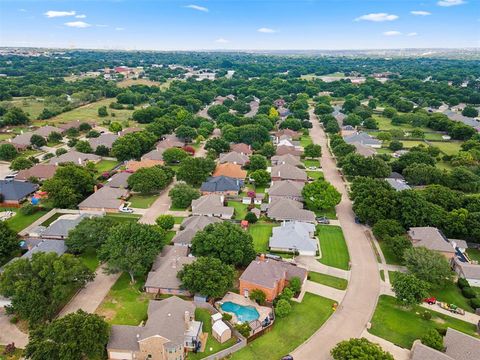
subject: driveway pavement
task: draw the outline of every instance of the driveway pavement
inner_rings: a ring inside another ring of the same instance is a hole
[[[340,269],[325,265],[317,261],[317,259],[311,256],[295,256],[295,262],[305,267],[310,271],[312,271],[341,278],[348,280],[350,276],[350,272],[346,270]]]
[[[16,347],[21,348],[25,348],[28,342],[28,335],[22,332],[18,329],[16,325],[10,323],[10,316],[6,315],[3,309],[0,309],[0,345],[6,345],[14,342]]]
[[[165,214],[169,211],[171,204],[171,200],[168,194],[170,190],[175,184],[174,182],[168,186],[160,195],[155,201],[145,212],[138,222],[153,225],[155,221],[160,215]]]
[[[313,127],[310,132],[313,142],[322,146],[322,154],[321,163],[326,180],[336,187],[342,195],[342,199],[336,210],[350,254],[351,262],[350,281],[344,299],[337,310],[323,326],[308,340],[295,350],[292,354],[295,359],[330,359],[330,351],[338,342],[355,337],[360,337],[374,312],[380,290],[380,279],[378,267],[375,255],[369,240],[366,236],[362,225],[355,223],[351,202],[347,195],[347,190],[327,146],[327,139],[325,134],[312,110],[310,110],[310,117]]]

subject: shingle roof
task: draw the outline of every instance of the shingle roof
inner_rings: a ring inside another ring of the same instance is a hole
[[[141,161],[131,160],[126,163],[126,167],[127,171],[134,172],[140,169],[141,168],[147,168],[159,165],[163,165],[165,163],[161,160],[142,159]]]
[[[224,176],[232,178],[241,179],[245,179],[247,173],[246,171],[241,169],[241,166],[236,164],[230,163],[227,163],[223,164],[218,164],[213,174],[214,177],[220,176]]]
[[[7,180],[0,180],[0,194],[2,194],[4,200],[11,201],[19,201],[23,199],[29,195],[33,193],[38,189],[38,185],[31,183],[27,181]]]
[[[354,145],[357,153],[365,157],[369,157],[377,154],[376,150],[371,147],[365,145],[359,142],[353,142],[352,145]]]
[[[288,280],[294,277],[299,277],[302,282],[307,277],[307,270],[284,261],[279,261],[271,259],[263,259],[257,258],[256,260],[252,261],[242,274],[239,279],[245,281],[264,287],[272,289],[278,281],[284,278]]]
[[[65,237],[68,235],[69,231],[73,229],[84,219],[92,217],[96,215],[90,214],[85,213],[83,214],[69,214],[63,215],[54,221],[42,232],[42,236],[47,238],[52,237]]]
[[[307,173],[303,170],[299,168],[289,164],[283,164],[272,167],[271,174],[272,178],[280,178],[283,180],[294,180],[307,181]]]
[[[364,132],[360,132],[347,136],[344,137],[344,141],[349,144],[350,144],[358,143],[369,146],[380,145],[383,143],[381,141],[375,138]]]
[[[470,336],[451,328],[448,328],[446,335],[444,339],[445,351],[446,354],[456,360],[467,360],[480,359],[480,339]]]
[[[139,345],[137,340],[137,336],[141,330],[141,328],[137,326],[119,325],[113,325],[111,328],[110,336],[107,348],[112,349],[117,349],[135,351],[139,351]]]
[[[455,258],[455,267],[461,268],[460,269],[466,279],[479,280],[480,280],[480,265],[476,264],[472,264],[463,262]]]
[[[420,340],[416,340],[413,345],[410,356],[410,360],[454,360],[449,356],[439,351],[429,347],[421,343]]]
[[[46,126],[41,127],[33,132],[33,133],[41,136],[45,138],[47,138],[52,132],[56,132],[60,134],[64,131],[60,128],[48,125]]]
[[[276,155],[283,155],[290,154],[296,156],[301,156],[303,152],[302,151],[290,146],[281,145],[276,147]]]
[[[27,132],[18,135],[12,139],[11,139],[10,143],[15,144],[23,146],[27,146],[31,145],[31,136],[35,133],[31,132]]]
[[[300,157],[290,154],[287,154],[283,155],[276,155],[271,158],[272,163],[277,164],[289,164],[294,166],[301,165]]]
[[[290,129],[282,129],[276,132],[275,131],[275,136],[278,137],[280,137],[286,135],[291,138],[296,138],[300,137],[301,134],[300,133]]]
[[[211,194],[202,196],[198,199],[192,201],[192,215],[205,215],[209,216],[218,215],[222,215],[228,217],[232,217],[235,210],[231,207],[227,207],[223,205],[222,196],[214,194]]]
[[[102,145],[109,149],[111,149],[113,144],[118,137],[118,135],[114,134],[105,133],[98,136],[100,137],[86,139],[94,151],[96,150],[98,146]]]
[[[155,149],[143,155],[141,159],[144,160],[148,159],[149,160],[158,160],[163,161],[163,152],[167,149],[161,148],[159,149]]]
[[[20,180],[27,180],[32,177],[37,178],[41,180],[49,179],[53,177],[56,171],[57,167],[56,165],[44,164],[36,164],[28,169],[20,170],[15,177],[15,179]]]
[[[68,130],[71,128],[79,128],[79,126],[83,123],[87,123],[91,125],[93,125],[93,122],[77,120],[73,120],[71,121],[66,123],[60,124],[58,124],[58,127],[64,131]]]
[[[128,188],[128,183],[127,181],[131,174],[130,172],[122,171],[124,172],[119,172],[113,175],[106,184],[105,186],[108,186],[114,188]]]
[[[414,247],[423,247],[427,248],[431,250],[445,252],[454,253],[455,251],[452,246],[441,233],[437,228],[431,227],[413,227],[409,229],[408,234],[412,241]]]
[[[281,221],[283,220],[292,221],[302,221],[311,223],[315,223],[315,213],[311,211],[303,209],[303,205],[297,201],[292,200],[284,198],[280,198],[268,205],[267,215],[269,218]]]
[[[288,180],[278,181],[272,182],[271,186],[268,190],[268,194],[271,196],[296,197],[300,198],[302,195],[302,190],[304,186],[304,183],[296,181]]]
[[[102,158],[100,156],[93,154],[82,153],[74,150],[68,152],[57,157],[50,158],[49,164],[57,165],[59,164],[71,162],[77,164],[83,165],[89,161],[98,161]]]
[[[236,144],[231,144],[230,149],[235,152],[242,153],[248,155],[252,154],[253,151],[251,150],[250,146],[244,143],[238,143]]]
[[[33,254],[41,252],[48,253],[54,252],[58,255],[64,254],[67,250],[64,240],[54,240],[42,239],[40,242],[31,248],[21,258],[31,258]]]
[[[245,165],[249,161],[249,157],[246,155],[233,151],[230,152],[221,154],[220,154],[219,158],[219,162],[220,164],[227,163],[232,163],[241,165]]]
[[[391,178],[387,178],[385,179],[391,187],[397,191],[410,190],[411,188],[404,180],[400,180]]]
[[[318,241],[309,236],[315,232],[315,227],[313,224],[294,221],[284,223],[279,227],[274,227],[272,230],[272,235],[269,241],[269,246],[274,248],[295,249],[299,251],[318,251]]]
[[[185,142],[174,136],[167,136],[166,138],[157,143],[157,149],[163,148],[165,149],[175,147],[183,147],[185,144]]]
[[[122,205],[124,201],[120,199],[128,194],[128,190],[114,188],[105,186],[95,192],[84,200],[79,204],[79,208],[87,208],[110,209],[118,209]]]
[[[243,184],[243,180],[236,179],[225,176],[220,176],[216,177],[212,177],[208,178],[206,182],[202,183],[200,191],[205,192],[214,192],[235,191],[239,192]]]
[[[171,241],[175,244],[190,244],[193,238],[197,232],[204,229],[208,225],[214,223],[221,222],[220,218],[205,216],[192,216],[184,219],[180,227],[182,230],[177,233]]]

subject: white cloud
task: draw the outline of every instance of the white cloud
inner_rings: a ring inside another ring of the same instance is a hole
[[[214,41],[217,43],[225,44],[231,42],[228,40],[223,38],[219,38]]]
[[[418,10],[419,11],[413,11],[409,12],[413,15],[418,16],[427,16],[431,15],[431,12]]]
[[[206,12],[210,11],[209,10],[209,9],[205,7],[197,5],[191,4],[193,5],[188,5],[184,7],[192,9],[199,11]]]
[[[75,18],[82,19],[86,18],[87,16],[83,14],[79,14],[81,15],[76,15]]]
[[[72,22],[68,22],[63,25],[65,25],[69,27],[80,28],[87,28],[91,26],[91,25],[85,22],[81,21],[74,21]]]
[[[122,31],[126,29],[122,27],[121,27],[116,27],[115,30],[118,31]]]
[[[54,11],[50,10],[50,11],[45,12],[44,15],[49,18],[62,17],[72,16],[76,15],[76,11]]]
[[[399,16],[393,14],[383,13],[372,13],[370,14],[363,15],[361,16],[356,18],[355,21],[367,21],[380,22],[391,21],[395,20],[399,18]]]
[[[257,32],[264,33],[275,33],[276,31],[276,30],[269,28],[264,27],[257,29]]]
[[[17,10],[20,12],[27,12],[27,10],[23,8],[21,8]]]
[[[467,3],[463,0],[442,0],[437,2],[437,5],[444,7],[448,7],[460,5]]]
[[[407,36],[412,37],[412,36],[416,36],[419,34],[416,32],[411,32],[407,34]]]
[[[397,31],[387,31],[382,33],[384,34],[382,35],[389,36],[397,36],[402,34],[401,32]]]

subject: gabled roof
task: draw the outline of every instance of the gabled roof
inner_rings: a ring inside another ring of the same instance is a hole
[[[220,154],[219,158],[219,162],[220,164],[227,163],[233,163],[241,165],[245,165],[249,161],[249,157],[246,155],[233,151],[230,152],[221,154]]]
[[[279,178],[283,180],[294,180],[307,181],[307,173],[303,170],[299,168],[289,164],[283,164],[272,167],[271,174],[272,178]]]
[[[288,129],[282,129],[276,132],[275,131],[275,136],[278,137],[280,137],[286,135],[291,138],[293,139],[298,138],[302,135],[298,132],[287,128]]]
[[[375,138],[364,132],[360,132],[347,136],[344,137],[344,141],[349,144],[359,143],[364,145],[371,146],[378,146],[382,144],[383,143],[379,140]]]
[[[281,145],[276,147],[276,155],[283,155],[290,154],[296,156],[301,156],[303,152],[302,151],[290,146]]]
[[[118,135],[114,134],[105,133],[98,136],[100,137],[86,139],[94,151],[96,150],[98,146],[102,145],[109,149],[111,149],[114,142],[118,139]]]
[[[248,145],[244,143],[239,143],[235,144],[231,144],[230,149],[235,152],[242,153],[248,155],[252,154],[253,152],[251,149],[250,145]]]
[[[438,229],[433,227],[413,227],[409,229],[408,234],[412,241],[414,247],[424,247],[431,250],[451,253],[455,253],[453,247]]]
[[[444,336],[445,353],[449,356],[456,360],[465,360],[480,359],[480,339],[468,335],[451,328],[448,328],[445,337]]]
[[[371,147],[365,145],[359,142],[353,142],[352,145],[354,145],[357,153],[365,157],[369,157],[377,154],[376,150]]]
[[[141,168],[147,168],[159,165],[163,165],[165,163],[161,160],[154,160],[146,158],[147,159],[142,159],[141,161],[131,160],[126,163],[126,170],[130,172],[134,172],[140,169]]]
[[[82,123],[86,123],[91,125],[95,124],[93,122],[77,120],[73,120],[71,121],[66,123],[60,124],[58,124],[58,127],[64,131],[68,130],[71,128],[77,128],[77,130]]]
[[[181,147],[185,146],[185,142],[175,136],[171,135],[169,135],[164,139],[157,143],[157,149],[161,149],[161,148],[165,149],[175,147]]]
[[[226,163],[224,164],[220,164],[218,165],[213,173],[213,177],[224,176],[237,179],[243,179],[247,176],[247,172],[244,170],[242,170],[241,166],[237,164],[230,163]]]
[[[46,126],[41,127],[33,132],[33,133],[41,136],[45,138],[47,138],[51,133],[55,132],[60,134],[64,131],[60,128],[48,125]]]
[[[269,218],[281,221],[285,220],[288,221],[300,221],[312,223],[315,223],[315,213],[311,211],[303,209],[303,204],[299,202],[289,199],[283,198],[279,198],[268,205],[267,215]]]
[[[9,180],[0,180],[0,193],[3,197],[4,200],[9,201],[21,201],[26,197],[33,193],[40,187],[36,184],[31,183],[27,181]]]
[[[74,229],[81,221],[87,218],[90,218],[96,215],[85,213],[83,214],[69,214],[63,215],[54,221],[42,232],[42,236],[47,238],[52,237],[66,237],[70,230]]]
[[[161,148],[157,149],[155,149],[143,155],[141,159],[144,160],[152,160],[163,161],[163,152],[167,149]]]
[[[439,351],[429,347],[421,343],[420,340],[416,340],[413,345],[410,356],[410,360],[455,360],[447,355]]]
[[[276,155],[271,158],[272,163],[281,164],[289,164],[294,166],[301,165],[300,157],[287,153],[288,154],[280,155]]]
[[[232,217],[235,210],[231,207],[227,207],[223,205],[223,197],[219,195],[211,194],[202,196],[198,199],[192,201],[192,213],[195,215],[205,215],[209,216],[218,215],[222,215],[228,217]]]
[[[50,158],[49,164],[58,165],[58,164],[67,163],[71,162],[78,165],[83,165],[89,161],[98,161],[102,158],[100,156],[93,154],[83,153],[73,150],[56,157]]]
[[[190,244],[193,238],[197,232],[204,229],[207,225],[215,223],[222,222],[222,220],[218,218],[209,216],[192,216],[184,219],[180,227],[182,230],[178,232],[172,240],[173,244]]]
[[[269,241],[269,246],[275,248],[296,249],[299,251],[318,251],[318,242],[310,236],[315,232],[315,225],[308,223],[293,221],[284,223],[279,227],[274,227],[272,230],[272,235]]]
[[[304,183],[296,181],[288,180],[283,180],[281,181],[274,181],[268,191],[269,196],[273,196],[296,197],[302,197],[302,190],[304,186]]]
[[[455,267],[460,269],[466,279],[476,280],[480,280],[480,265],[477,264],[477,265],[464,262],[458,260],[458,258],[454,258],[455,263]]]
[[[28,169],[20,170],[15,177],[16,180],[27,180],[32,177],[39,178],[37,179],[44,180],[49,179],[53,177],[56,171],[57,167],[56,165],[44,164],[36,164]]]
[[[239,192],[243,184],[243,180],[236,179],[224,176],[220,176],[216,177],[212,177],[208,178],[206,182],[202,183],[200,191],[205,192],[216,192],[235,191]]]
[[[31,136],[35,133],[31,132],[26,132],[16,136],[12,139],[8,140],[13,144],[14,144],[22,146],[27,146],[31,145]]]
[[[95,192],[84,200],[79,204],[79,208],[87,208],[110,209],[117,209],[125,202],[121,199],[127,196],[128,192],[127,190],[105,186]]]
[[[390,178],[387,178],[385,179],[391,187],[397,191],[409,190],[412,188],[403,180],[394,179]]]

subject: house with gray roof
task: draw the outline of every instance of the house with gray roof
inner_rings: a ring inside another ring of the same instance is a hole
[[[381,148],[382,142],[365,132],[358,132],[351,135],[346,136],[343,138],[345,142],[349,144],[360,143],[360,144],[374,148]]]
[[[38,135],[44,137],[46,140],[52,132],[56,132],[62,134],[63,130],[59,128],[47,125],[39,128],[36,130],[22,133],[11,139],[8,141],[16,147],[20,149],[24,149],[31,146],[31,139],[32,135]]]
[[[157,149],[151,150],[151,151],[145,154],[141,157],[141,160],[148,160],[163,161],[163,152],[167,149],[163,148],[159,148]]]
[[[272,235],[269,240],[270,251],[274,251],[287,252],[301,255],[316,256],[318,251],[318,242],[315,236],[315,225],[311,223],[307,223],[296,221],[292,221],[290,222],[284,222],[278,227],[274,227],[272,230]]]
[[[202,331],[202,322],[194,320],[196,306],[193,302],[184,300],[175,296],[160,301],[152,300],[148,304],[147,320],[144,326],[116,325],[112,326],[109,341],[107,345],[108,359],[148,359],[171,360],[183,360],[187,351],[197,349]]]
[[[79,209],[85,211],[95,211],[114,212],[118,212],[120,207],[124,204],[125,200],[129,195],[129,191],[125,189],[109,187],[110,186],[104,186],[96,191],[84,200],[78,205]]]
[[[94,152],[97,148],[99,146],[103,146],[107,148],[107,149],[111,149],[113,144],[118,138],[119,136],[115,134],[107,133],[103,133],[105,134],[102,134],[98,137],[88,138],[87,141],[90,145]]]
[[[377,153],[375,149],[369,146],[363,145],[364,144],[357,142],[352,143],[353,146],[354,144],[357,153],[365,157],[368,157],[376,155]]]
[[[209,177],[206,181],[202,183],[200,190],[203,195],[209,194],[232,195],[238,195],[242,188],[244,184],[243,180],[239,179],[236,179],[225,176],[221,176]]]
[[[279,198],[285,198],[297,201],[303,201],[302,192],[304,185],[304,183],[296,181],[288,180],[284,180],[282,181],[278,181],[272,182],[270,187],[266,191],[269,195],[271,201],[275,200]]]
[[[466,262],[461,261],[457,256],[452,259],[452,265],[454,270],[460,278],[464,279],[468,282],[470,286],[476,287],[480,287],[480,264],[473,264]]]
[[[227,163],[232,163],[237,164],[243,166],[249,162],[249,158],[247,155],[239,153],[234,151],[229,151],[231,152],[220,154],[219,158],[219,162],[220,164]]]
[[[80,214],[68,214],[62,215],[57,219],[52,222],[48,227],[44,227],[40,226],[33,230],[30,236],[37,236],[42,238],[51,239],[58,239],[62,240],[67,238],[69,231],[75,228],[82,220],[96,216],[99,216],[99,214],[84,213]]]
[[[68,163],[73,163],[79,165],[84,165],[88,162],[92,162],[96,163],[100,161],[101,157],[97,155],[93,154],[86,153],[82,153],[75,150],[72,150],[68,152],[59,156],[54,157],[50,159],[49,164],[58,165]]]
[[[436,251],[444,255],[448,259],[452,259],[455,254],[455,249],[445,236],[440,232],[440,230],[434,227],[411,227],[408,232],[408,236],[414,247],[424,247],[431,250]]]
[[[290,154],[296,156],[301,156],[303,153],[303,151],[298,148],[290,146],[282,145],[280,145],[276,147],[276,152],[275,154],[280,156],[283,155]]]
[[[184,219],[180,226],[180,231],[173,237],[172,242],[174,245],[183,246],[190,246],[192,242],[193,238],[197,232],[202,230],[208,225],[215,223],[222,222],[222,220],[218,218],[214,217],[202,216],[192,216]]]
[[[297,201],[285,198],[279,198],[279,199],[272,201],[268,204],[267,215],[270,219],[281,221],[298,221],[316,224],[315,213],[309,210],[303,209],[303,204]]]
[[[57,133],[62,134],[63,130],[60,128],[48,125],[41,127],[33,132],[35,134],[43,137],[46,138],[52,133],[56,132]]]
[[[405,180],[401,180],[393,178],[386,178],[387,183],[396,191],[411,190],[411,187],[407,184]]]
[[[44,164],[35,164],[35,165],[27,169],[20,170],[15,177],[16,180],[25,181],[31,178],[35,178],[39,180],[39,181],[43,181],[49,179],[53,177],[56,171],[57,167],[56,165]]]
[[[290,180],[305,183],[307,182],[307,175],[306,171],[299,168],[295,166],[288,164],[281,164],[283,165],[278,165],[271,168],[271,177],[272,181]]]
[[[122,171],[115,174],[110,178],[108,179],[106,184],[104,185],[109,187],[116,188],[127,189],[128,187],[128,178],[133,174],[131,173],[126,171]]]
[[[164,139],[157,143],[156,149],[166,149],[174,147],[177,147],[181,148],[181,147],[185,146],[185,142],[183,141],[179,138],[173,135],[166,135]]]
[[[223,219],[231,219],[234,214],[234,208],[230,207],[224,206],[224,196],[216,194],[207,194],[209,195],[204,195],[199,198],[192,201],[192,215],[200,215],[217,217]]]
[[[284,164],[288,164],[293,166],[297,166],[302,165],[301,161],[299,156],[297,156],[290,154],[286,154],[284,155],[276,155],[271,158],[272,167],[273,166],[275,166]]]
[[[0,194],[2,198],[1,201],[5,204],[19,204],[25,200],[36,191],[38,190],[39,186],[30,182],[26,181],[10,180],[0,180]]]

